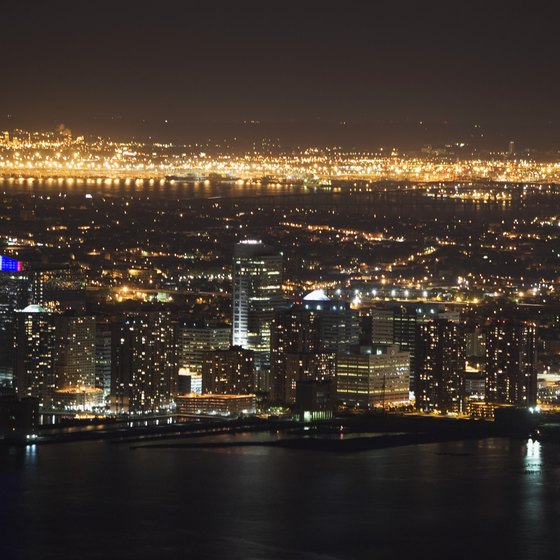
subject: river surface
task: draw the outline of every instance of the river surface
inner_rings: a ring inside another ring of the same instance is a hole
[[[259,447],[216,449],[130,449],[128,444],[92,442],[29,447],[25,450],[0,448],[0,559],[178,559],[352,559],[449,558],[552,559],[560,556],[560,445],[502,439],[487,440],[412,446],[348,454],[338,454]]]

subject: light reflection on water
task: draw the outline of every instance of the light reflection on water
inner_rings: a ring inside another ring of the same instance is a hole
[[[542,465],[542,457],[541,444],[539,441],[529,438],[527,442],[526,448],[525,465],[526,469],[530,472],[540,472]]]
[[[127,178],[115,179],[94,178],[66,179],[17,179],[0,177],[0,190],[7,194],[15,195],[22,194],[77,195],[85,192],[95,195],[126,197],[130,196],[151,197],[159,199],[174,199],[223,198],[294,193],[309,193],[305,186],[296,184],[288,184],[276,185],[252,183],[188,182],[170,182],[162,180],[134,179]]]

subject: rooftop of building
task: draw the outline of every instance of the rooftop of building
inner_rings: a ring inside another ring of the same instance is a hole
[[[256,396],[253,394],[204,394],[204,395],[197,393],[188,393],[177,397],[177,399],[209,400],[215,399],[228,400],[233,400],[240,399],[253,398]]]
[[[310,302],[331,301],[331,298],[328,297],[323,289],[316,289],[309,293],[305,296],[303,297],[303,301]]]
[[[24,309],[20,310],[20,312],[25,313],[48,313],[49,311],[45,308],[39,305],[35,304],[31,304],[24,308]]]
[[[77,395],[90,394],[98,394],[103,392],[102,389],[93,387],[69,387],[56,390],[57,394]]]

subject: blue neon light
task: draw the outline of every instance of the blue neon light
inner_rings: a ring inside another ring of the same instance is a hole
[[[8,258],[9,257],[0,256],[0,272],[15,272],[22,271],[23,267],[21,262],[14,259]]]

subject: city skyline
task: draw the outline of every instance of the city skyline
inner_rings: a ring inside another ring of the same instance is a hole
[[[501,2],[264,2],[56,0],[3,5],[0,45],[0,559],[245,560],[397,560],[408,558],[539,560],[557,555],[560,513],[560,133],[557,12],[553,3]]]

